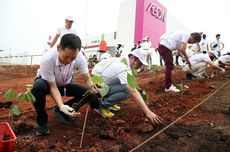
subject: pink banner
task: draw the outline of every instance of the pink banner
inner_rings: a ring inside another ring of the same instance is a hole
[[[136,0],[136,12],[135,29],[134,42],[136,43],[139,41],[143,42],[142,41],[142,39],[147,36],[149,36],[152,46],[156,48],[158,44],[160,36],[166,32],[166,17],[167,9],[161,4],[158,1],[154,0]]]

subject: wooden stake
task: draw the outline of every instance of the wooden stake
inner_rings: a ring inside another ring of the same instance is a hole
[[[87,108],[85,117],[83,126],[81,138],[80,143],[80,150],[82,147],[83,140],[85,128],[87,120],[87,118],[89,110],[89,105]]]

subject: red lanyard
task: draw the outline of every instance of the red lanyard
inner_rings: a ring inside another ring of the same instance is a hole
[[[65,87],[66,87],[67,83],[68,80],[70,75],[69,72],[71,67],[71,63],[70,62],[69,68],[67,72],[66,78],[65,80],[63,75],[65,74],[63,74],[60,66],[59,65],[59,69],[61,76],[63,82]]]

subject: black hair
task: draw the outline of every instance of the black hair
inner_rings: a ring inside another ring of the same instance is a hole
[[[201,41],[201,34],[197,32],[195,32],[191,34],[196,41],[199,42]]]
[[[73,34],[64,34],[66,35],[62,36],[60,43],[60,44],[62,48],[63,49],[67,48],[72,49],[79,49],[80,51],[82,44],[81,40],[77,35]]]
[[[135,61],[138,61],[140,59],[138,58],[134,55],[132,54],[128,54],[128,56],[129,58],[133,56]]]
[[[222,36],[220,34],[216,34],[216,37]]]
[[[123,45],[120,44],[118,44],[117,49],[117,50]]]
[[[215,61],[213,60],[217,57],[213,56],[209,56],[212,62],[213,61]]]
[[[202,36],[204,40],[206,38],[206,34],[204,34]]]

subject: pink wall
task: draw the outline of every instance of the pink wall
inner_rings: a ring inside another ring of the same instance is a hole
[[[152,43],[152,46],[156,48],[159,41],[160,36],[166,32],[166,17],[167,11],[165,7],[156,0],[136,0],[136,14],[135,27],[134,42],[137,43],[138,41],[142,41],[143,38],[147,36],[149,36]]]

